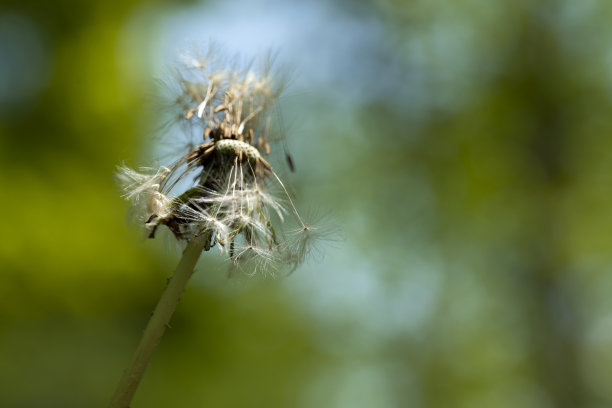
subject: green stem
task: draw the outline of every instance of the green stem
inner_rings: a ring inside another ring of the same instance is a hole
[[[152,356],[174,312],[187,283],[203,250],[207,250],[210,239],[210,234],[205,233],[189,241],[187,246],[173,276],[169,281],[150,319],[130,364],[124,373],[112,399],[110,408],[129,408],[131,402]]]

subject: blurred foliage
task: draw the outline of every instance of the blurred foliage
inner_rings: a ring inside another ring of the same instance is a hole
[[[134,401],[133,407],[203,406],[456,407],[600,407],[612,405],[612,274],[612,214],[609,191],[612,163],[611,120],[612,62],[609,49],[611,5],[604,1],[459,1],[455,2],[382,0],[377,2],[336,2],[337,12],[355,19],[375,19],[384,38],[354,57],[359,61],[337,61],[338,78],[369,78],[352,86],[361,90],[360,96],[340,104],[322,92],[304,96],[296,109],[315,119],[304,124],[300,133],[319,136],[292,142],[299,168],[295,188],[307,201],[328,203],[335,209],[346,236],[344,266],[355,280],[339,281],[330,265],[315,265],[286,279],[300,282],[306,272],[327,280],[320,284],[360,304],[362,315],[336,305],[311,314],[303,302],[315,303],[326,294],[315,292],[299,301],[284,280],[227,279],[221,261],[205,255]],[[127,208],[113,182],[114,167],[124,159],[146,164],[149,124],[157,119],[146,110],[152,96],[151,38],[166,14],[190,5],[173,2],[6,2],[0,9],[0,56],[0,107],[0,182],[3,187],[0,263],[0,407],[104,407],[180,252],[169,243],[146,241],[125,223]],[[360,285],[378,297],[361,297]]]

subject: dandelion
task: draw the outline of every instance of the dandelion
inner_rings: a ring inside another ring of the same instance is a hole
[[[125,373],[113,399],[111,407],[128,407],[146,367],[201,253],[215,247],[237,267],[255,273],[273,274],[282,268],[292,270],[304,261],[318,233],[316,229],[304,222],[284,184],[265,157],[271,152],[271,113],[282,89],[267,63],[261,71],[216,68],[210,52],[206,58],[190,56],[185,64],[175,70],[171,86],[178,91],[171,108],[179,111],[177,116],[188,139],[186,151],[167,167],[137,171],[123,165],[118,167],[117,176],[123,190],[123,197],[131,202],[136,221],[145,229],[149,238],[154,238],[160,228],[167,228],[177,240],[187,243],[183,256],[151,319],[131,364]],[[287,233],[282,227],[289,216],[299,228]],[[283,194],[279,197],[269,191],[274,186]]]
[[[270,153],[270,129],[271,110],[282,89],[273,79],[268,64],[259,75],[252,70],[238,71],[225,71],[211,68],[211,61],[191,58],[188,64],[174,73],[179,94],[176,100],[183,112],[181,119],[193,129],[201,130],[201,141],[168,167],[162,167],[153,174],[142,174],[124,166],[119,167],[118,176],[124,190],[124,197],[132,202],[137,218],[147,229],[149,238],[154,238],[159,227],[166,226],[178,240],[187,241],[204,234],[208,239],[205,249],[216,246],[238,267],[244,259],[255,257],[295,266],[299,257],[293,251],[302,252],[303,243],[288,244],[295,239],[283,241],[284,233],[275,231],[273,216],[281,223],[289,213],[306,229],[284,185],[264,156]],[[288,210],[281,204],[280,199],[266,192],[271,182],[277,182],[290,205]],[[182,191],[176,191],[188,179],[194,180],[192,185]],[[235,252],[236,245],[241,245],[242,252]]]

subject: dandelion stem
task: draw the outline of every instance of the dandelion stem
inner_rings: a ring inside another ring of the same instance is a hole
[[[206,249],[210,240],[210,233],[205,233],[194,238],[189,242],[177,267],[174,274],[168,283],[149,321],[130,364],[124,373],[112,399],[110,408],[129,408],[131,402],[154,352],[175,310],[181,296],[199,258],[202,251]]]

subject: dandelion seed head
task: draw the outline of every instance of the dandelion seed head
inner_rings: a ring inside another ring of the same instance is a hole
[[[117,177],[123,190],[123,197],[132,202],[133,210],[140,213],[139,218],[153,239],[158,228],[168,228],[179,241],[188,241],[197,235],[205,233],[212,238],[209,247],[217,247],[237,268],[274,274],[284,265],[297,266],[307,257],[318,234],[303,222],[284,184],[264,157],[270,153],[270,133],[272,110],[282,90],[282,81],[276,81],[268,60],[260,70],[222,67],[214,58],[216,54],[211,48],[205,55],[200,52],[183,57],[183,63],[173,71],[173,79],[165,82],[174,95],[165,106],[174,121],[178,121],[190,142],[183,147],[184,151],[173,163],[156,171],[138,172],[125,166],[118,167]],[[284,232],[283,225],[287,217],[295,218],[301,229],[293,233]],[[270,193],[270,186],[278,184],[285,197]],[[198,134],[199,140],[190,138]]]

